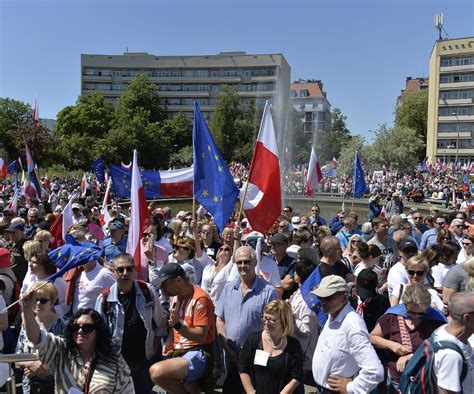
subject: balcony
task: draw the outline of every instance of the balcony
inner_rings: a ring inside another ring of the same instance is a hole
[[[441,90],[454,89],[471,88],[474,87],[474,81],[470,81],[468,82],[458,82],[444,83],[440,83],[439,85],[439,89]]]
[[[441,122],[449,123],[456,122],[467,122],[474,121],[474,115],[464,115],[454,116],[450,115],[448,116],[438,116],[438,120]]]
[[[464,98],[462,99],[440,99],[439,101],[439,105],[447,106],[454,105],[459,105],[472,104],[472,98]]]
[[[448,66],[440,67],[440,73],[448,73],[459,72],[474,71],[474,64],[469,64],[471,65],[462,65]]]
[[[112,80],[112,76],[107,76],[89,75],[82,75],[82,80],[85,82],[111,82]]]
[[[167,105],[166,107],[167,111],[172,112],[193,112],[194,110],[194,106],[192,105]],[[215,110],[215,106],[205,105],[201,106],[200,107],[201,112],[206,112],[213,111]]]
[[[158,93],[159,97],[162,98],[170,97],[171,98],[193,98],[197,97],[202,98],[208,98],[209,96],[209,92],[203,91],[168,91],[160,90]]]
[[[458,133],[456,132],[439,132],[437,133],[438,139],[457,139],[458,137]],[[471,137],[471,132],[459,132],[459,139],[470,139]]]
[[[452,147],[454,148],[437,148],[436,154],[439,155],[453,155],[458,154],[458,156],[465,156],[465,155],[474,157],[474,147],[470,148],[462,148],[456,149],[456,147]]]

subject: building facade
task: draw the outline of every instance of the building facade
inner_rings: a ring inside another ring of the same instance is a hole
[[[415,77],[417,78],[410,77],[406,77],[406,84],[405,88],[401,90],[401,94],[397,99],[397,107],[399,107],[403,101],[403,98],[410,93],[419,92],[428,89],[429,85],[429,78],[425,77]]]
[[[146,53],[126,53],[122,55],[103,55],[81,54],[81,94],[87,94],[95,90],[103,94],[107,99],[116,101],[126,89],[131,80],[142,72],[157,86],[162,105],[165,106],[171,118],[181,111],[193,117],[193,101],[197,100],[205,119],[210,120],[223,85],[227,85],[238,93],[242,105],[249,105],[252,99],[259,105],[263,105],[267,99],[277,108],[283,108],[288,102],[290,82],[290,67],[282,54],[247,54],[243,52],[222,52],[216,55],[202,56],[157,56]]]
[[[438,157],[441,160],[466,162],[474,159],[474,37],[456,39],[440,40],[435,43],[430,59],[429,92],[427,143],[427,157],[434,163]]]
[[[331,105],[327,99],[327,96],[323,89],[323,83],[319,80],[301,80],[301,79],[290,84],[290,103],[301,116],[301,120],[304,124],[304,129],[305,133],[312,133],[313,139],[313,143],[317,137],[317,132],[323,129],[330,116]]]

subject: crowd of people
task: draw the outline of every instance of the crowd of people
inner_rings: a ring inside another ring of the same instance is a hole
[[[440,393],[474,392],[474,358],[471,341],[474,330],[474,212],[470,194],[448,216],[435,207],[425,218],[417,208],[405,210],[400,195],[403,187],[390,183],[391,195],[385,214],[371,206],[370,221],[360,220],[356,213],[340,210],[333,218],[325,217],[316,203],[309,212],[296,212],[286,205],[273,226],[264,234],[253,231],[246,218],[239,223],[232,217],[220,235],[210,214],[171,210],[155,201],[149,203],[151,223],[141,235],[141,255],[139,261],[126,252],[129,221],[125,207],[113,200],[109,208],[109,221],[105,224],[100,214],[102,187],[91,187],[87,195],[71,202],[73,217],[67,232],[75,244],[99,251],[101,255],[51,281],[47,279],[57,271],[54,259],[60,255],[65,243],[50,231],[53,223],[77,190],[77,183],[51,180],[42,199],[21,197],[15,211],[0,203],[0,309],[21,298],[21,311],[14,306],[0,315],[0,326],[3,352],[34,353],[38,360],[16,363],[24,393],[53,392],[98,392],[149,393],[157,386],[170,393],[212,392],[218,386],[226,393],[302,393],[306,390],[323,393],[402,393],[403,372],[420,347],[431,337],[452,343],[459,351],[442,348],[432,367]],[[373,189],[371,203],[375,206],[383,196],[383,190]]]

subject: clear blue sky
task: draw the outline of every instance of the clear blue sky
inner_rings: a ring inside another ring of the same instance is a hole
[[[80,53],[121,54],[127,49],[161,55],[215,54],[221,51],[243,50],[249,53],[283,53],[292,68],[292,79],[305,78],[321,79],[333,107],[339,107],[348,119],[348,126],[353,134],[362,134],[370,138],[370,132],[382,123],[392,124],[395,101],[408,76],[427,76],[429,56],[437,35],[433,25],[434,14],[444,12],[445,28],[451,38],[474,36],[474,2],[466,0],[252,0],[135,1],[75,0],[44,1],[0,0],[0,97],[9,97],[33,104],[35,93],[40,100],[40,117],[53,118],[65,106],[74,104],[80,92]]]

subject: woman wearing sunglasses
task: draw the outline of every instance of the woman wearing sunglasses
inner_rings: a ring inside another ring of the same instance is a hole
[[[468,260],[470,258],[474,256],[474,235],[469,235],[462,240],[462,249],[459,254],[456,262],[457,264],[461,264]]]
[[[353,234],[349,239],[349,241],[342,255],[342,261],[352,273],[360,262],[361,258],[360,254],[358,252],[359,247],[362,241],[360,234]]]
[[[210,296],[214,304],[216,304],[226,283],[232,268],[232,264],[228,264],[231,260],[232,254],[232,250],[230,246],[224,243],[218,250],[216,256],[216,262],[213,264],[206,265],[203,272],[201,286]]]
[[[387,363],[390,372],[392,392],[399,393],[399,382],[401,374],[414,353],[425,339],[429,338],[435,329],[446,323],[446,319],[443,313],[437,309],[431,307],[431,295],[425,286],[419,283],[409,284],[404,292],[402,298],[403,303],[390,308],[386,312],[380,319],[370,335],[371,341],[376,348],[386,350]]]
[[[426,283],[425,279],[430,269],[428,261],[421,256],[417,255],[409,259],[405,265],[405,267],[409,280],[409,284],[401,284],[393,288],[392,296],[394,300],[398,300],[398,303],[403,302],[403,295],[411,283],[412,284],[419,284],[426,287],[425,284]],[[427,287],[427,290],[431,296],[431,300],[430,305],[436,309],[443,310],[444,305],[436,290]]]
[[[24,294],[22,306],[22,318],[27,339],[33,346],[42,364],[55,372],[55,392],[62,393],[78,392],[85,393],[134,393],[133,385],[128,366],[118,350],[112,347],[112,340],[110,331],[98,312],[92,309],[81,309],[72,316],[65,328],[63,335],[59,336],[52,333],[48,333],[43,325],[37,319],[35,315],[35,308],[42,298],[40,290],[33,289]]]
[[[65,324],[63,320],[58,318],[53,308],[58,296],[58,292],[55,286],[51,283],[46,284],[42,280],[31,284],[30,290],[36,290],[37,298],[34,307],[34,312],[37,324],[41,326],[46,331],[59,336],[63,333]],[[40,361],[26,362],[16,363],[23,371],[23,378],[22,382],[23,392],[24,394],[44,392],[54,392],[54,372]],[[24,327],[22,327],[19,336],[16,349],[16,353],[31,353],[31,347],[29,346]],[[42,285],[41,289],[37,288]]]

